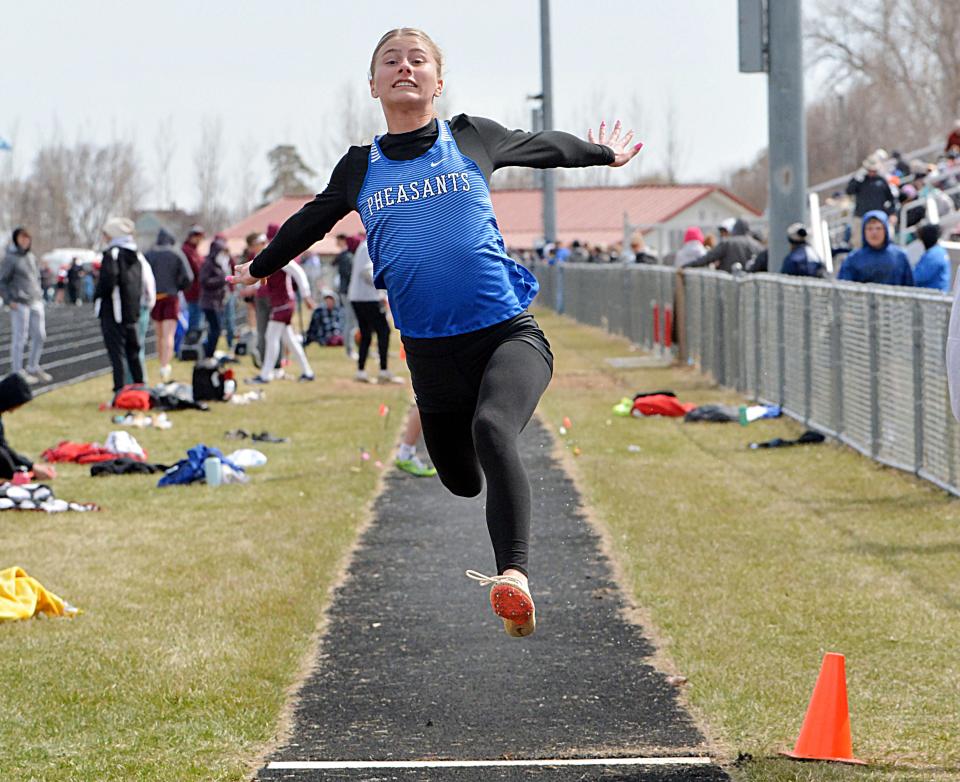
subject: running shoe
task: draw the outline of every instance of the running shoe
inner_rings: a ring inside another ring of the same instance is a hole
[[[490,601],[495,613],[502,619],[505,631],[510,637],[525,637],[533,634],[536,628],[535,607],[531,594],[518,577],[503,575],[487,576],[472,570],[466,570],[465,575],[469,578],[479,582],[481,586],[491,585]]]
[[[298,382],[311,382],[315,380],[315,373],[308,374],[304,373],[298,378]]]
[[[395,467],[414,476],[419,477],[434,477],[438,471],[434,468],[426,465],[417,455],[413,455],[410,459],[395,459]]]
[[[160,378],[162,382],[167,382],[171,379],[172,375],[172,368],[169,364],[167,365],[161,365],[159,370]]]
[[[366,383],[370,382],[370,378],[365,370],[358,370],[354,378],[356,381]]]
[[[271,382],[259,376],[253,376],[255,377],[245,379],[244,382],[251,385],[265,385]]]
[[[378,375],[377,382],[381,384],[387,384],[391,383],[398,384],[402,384],[405,382],[403,378],[398,377],[388,370],[380,370]]]
[[[43,370],[38,368],[38,369],[31,373],[41,382],[46,383],[50,382],[54,379],[50,374]]]
[[[39,383],[40,379],[36,376],[30,373],[26,372],[20,372],[21,375],[26,382],[30,385],[34,385]]]

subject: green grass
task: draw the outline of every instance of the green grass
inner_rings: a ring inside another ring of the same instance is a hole
[[[360,463],[361,446],[387,461],[410,396],[408,388],[361,386],[349,380],[352,369],[340,350],[311,348],[317,383],[275,382],[266,388],[267,400],[247,406],[213,404],[211,412],[174,412],[171,431],[131,430],[154,461],[173,463],[198,441],[230,450],[252,444],[223,438],[226,429],[266,430],[293,438],[290,444],[255,444],[269,456],[268,465],[253,471],[250,485],[156,487],[157,476],[89,477],[89,467],[62,465],[53,487],[60,498],[101,503],[102,513],[0,514],[0,568],[17,565],[85,612],[77,618],[0,624],[0,778],[7,780],[240,780],[249,775],[250,765],[277,734],[288,693],[306,660],[330,591],[377,489],[380,473],[372,462]],[[48,394],[4,419],[9,441],[32,456],[63,439],[103,441],[114,425],[96,406],[109,396],[106,377]],[[387,420],[377,415],[381,401],[393,408]]]
[[[803,428],[790,420],[762,421],[743,428],[735,424],[685,424],[675,419],[625,419],[612,416],[609,409],[621,397],[642,390],[672,388],[683,401],[737,403],[742,400],[688,368],[612,369],[603,359],[628,354],[627,342],[542,312],[539,316],[557,355],[557,373],[540,412],[556,429],[565,415],[573,421],[565,446],[582,452],[572,463],[587,501],[610,536],[614,556],[636,601],[652,619],[664,652],[690,681],[685,696],[728,762],[744,752],[753,758],[730,769],[735,779],[762,782],[793,780],[951,780],[960,778],[960,723],[957,708],[960,679],[956,640],[960,634],[960,503],[935,487],[876,464],[837,444],[754,452],[744,447],[751,441],[799,435]],[[855,754],[871,762],[869,769],[798,763],[775,757],[795,741],[825,651],[845,653]]]
[[[684,400],[738,402],[737,397],[689,369],[613,370],[603,358],[627,354],[627,343],[547,314],[540,315],[557,355],[557,373],[540,411],[555,428],[565,415],[574,422],[565,444],[582,452],[572,463],[589,505],[609,534],[612,552],[636,601],[650,618],[663,652],[690,681],[684,695],[739,782],[960,779],[960,732],[956,704],[960,682],[956,638],[960,637],[960,504],[934,488],[833,444],[778,451],[749,452],[745,443],[801,431],[788,420],[758,422],[748,427],[615,418],[609,407],[636,390],[672,387]],[[316,384],[274,383],[265,403],[175,414],[172,431],[132,430],[155,461],[174,461],[196,441],[231,448],[225,429],[269,430],[295,438],[289,445],[262,445],[271,460],[247,486],[156,488],[156,476],[90,479],[87,467],[65,465],[53,485],[59,496],[104,505],[96,514],[0,514],[0,568],[16,564],[85,611],[78,619],[0,624],[0,778],[22,780],[242,780],[280,729],[283,708],[309,653],[332,584],[377,489],[379,471],[358,459],[361,445],[385,457],[405,411],[409,390],[356,386],[341,352],[311,349],[319,380]],[[846,653],[855,753],[871,762],[869,769],[794,763],[775,756],[795,741],[824,651]],[[63,439],[103,440],[113,426],[96,405],[107,397],[107,380],[98,379],[42,397],[4,420],[11,443],[32,454]],[[386,422],[376,414],[381,401],[394,409]],[[732,766],[740,752],[752,758]]]

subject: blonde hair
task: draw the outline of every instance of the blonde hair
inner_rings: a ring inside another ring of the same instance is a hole
[[[405,37],[411,37],[419,39],[436,61],[438,78],[442,78],[443,58],[441,50],[428,34],[421,30],[416,28],[403,27],[393,29],[384,34],[375,47],[371,60],[369,74],[369,78],[373,78],[376,66],[376,57],[385,44],[396,38]]]

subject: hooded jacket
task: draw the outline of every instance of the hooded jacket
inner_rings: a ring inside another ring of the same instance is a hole
[[[161,227],[154,247],[146,253],[146,258],[154,274],[157,294],[162,297],[175,296],[179,291],[187,289],[193,281],[194,277],[192,270],[185,256],[175,245],[175,237]]]
[[[918,233],[926,249],[913,270],[915,287],[920,287],[933,289],[948,293],[950,289],[951,262],[945,248],[939,244],[940,230],[939,225],[923,225]]]
[[[825,273],[825,268],[819,257],[811,247],[805,243],[792,244],[792,249],[785,258],[781,268],[781,274],[796,276],[823,277]]]
[[[0,295],[7,303],[30,304],[42,301],[43,294],[40,283],[39,269],[34,255],[29,249],[24,251],[16,243],[17,229],[14,233],[14,240],[7,249],[0,267]]]
[[[730,273],[737,264],[743,267],[762,250],[762,245],[749,235],[749,226],[744,219],[736,219],[730,236],[722,240],[712,249],[697,259],[685,264],[685,268],[696,268],[708,266],[716,262],[719,270]]]
[[[857,282],[893,285],[914,286],[914,280],[910,264],[905,251],[891,241],[888,216],[883,210],[875,210],[865,214],[861,225],[863,246],[848,255],[841,267],[836,279]],[[873,219],[879,220],[884,226],[886,239],[884,245],[878,250],[868,244],[865,237],[867,223]]]
[[[200,269],[200,305],[205,310],[223,311],[225,295],[228,286],[226,278],[231,272],[229,255],[226,251],[225,243],[215,240],[211,245],[209,253]]]
[[[192,303],[198,302],[200,297],[200,285],[199,274],[202,263],[202,259],[196,247],[185,241],[181,249],[189,263],[193,277],[191,284],[187,288],[184,293],[186,301]]]
[[[149,270],[150,266],[137,250],[132,240],[126,242],[123,238],[112,242],[104,252],[95,297],[95,312],[101,319],[111,317],[115,322],[129,325],[137,323],[145,289],[144,267]]]
[[[4,413],[11,409],[27,403],[32,399],[32,391],[23,376],[18,373],[13,373],[0,381],[0,414]],[[30,470],[33,466],[33,462],[26,457],[16,452],[6,441],[2,420],[0,420],[0,479],[11,479],[14,473],[21,469]]]

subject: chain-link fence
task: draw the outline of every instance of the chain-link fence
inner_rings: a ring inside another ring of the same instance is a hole
[[[719,382],[762,402],[781,405],[786,413],[809,426],[838,439],[879,462],[914,473],[955,494],[960,494],[960,440],[949,402],[944,354],[952,299],[946,295],[909,289],[761,274],[734,276],[714,271],[688,270],[681,277],[671,268],[651,266],[604,266],[569,264],[562,267],[541,267],[536,270],[542,289],[538,302],[586,323],[602,327],[648,349],[666,351],[698,365]]]

